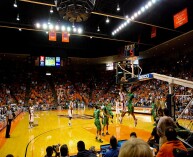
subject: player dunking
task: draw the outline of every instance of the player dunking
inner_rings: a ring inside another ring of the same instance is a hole
[[[133,87],[130,87],[130,89],[127,95],[127,101],[128,111],[124,111],[122,112],[120,120],[120,123],[122,123],[122,120],[126,113],[128,112],[128,116],[129,115],[131,114],[134,120],[134,124],[136,127],[137,123],[137,120],[134,114],[134,107],[132,103],[132,101],[134,97],[133,91]]]
[[[71,126],[71,121],[73,113],[73,101],[70,101],[68,112],[69,120],[68,125]]]

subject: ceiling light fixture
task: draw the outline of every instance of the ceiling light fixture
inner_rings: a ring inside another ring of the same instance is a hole
[[[110,21],[107,15],[106,23],[109,23]]]
[[[73,21],[72,26],[73,29],[75,26]]]
[[[48,21],[48,25],[50,25],[51,24],[50,19],[49,17]]]
[[[83,30],[81,27],[75,27],[62,25],[56,24],[55,25],[51,24],[48,25],[47,23],[39,24],[41,23],[36,23],[35,26],[37,29],[41,29],[41,28],[45,30],[46,31],[54,30],[58,32],[62,32],[64,31],[71,32],[71,30],[75,33],[82,34]]]
[[[61,28],[57,25],[55,27],[56,32],[57,31]]]
[[[78,0],[80,1],[74,0],[55,0],[54,2],[56,6],[57,11],[58,11],[60,16],[64,19],[71,22],[79,22],[86,21],[89,17],[94,8],[96,0]]]
[[[20,18],[18,13],[17,16],[16,20],[19,21],[20,21]]]
[[[53,30],[54,26],[51,24],[49,24],[49,30]]]
[[[47,29],[47,27],[48,27],[46,23],[43,24],[43,29]]]
[[[120,7],[118,3],[117,6],[117,11],[120,11]]]
[[[15,0],[13,5],[16,9],[17,7],[17,1]]]
[[[62,31],[65,31],[66,29],[65,25],[64,27],[63,25],[61,28]]]
[[[75,34],[77,30],[74,26],[73,31]]]
[[[40,23],[36,23],[36,27],[39,28],[41,27]]]
[[[82,34],[83,30],[80,28],[78,28],[78,33],[81,34]]]
[[[53,12],[53,7],[51,6],[50,11],[51,15]]]
[[[67,27],[67,31],[70,32],[71,30],[71,28],[69,27]]]
[[[129,15],[125,16],[125,18],[126,22],[118,26],[112,33],[112,35],[115,35],[121,30],[128,24],[131,23],[129,22],[136,19],[134,18],[136,18],[143,13],[154,4],[158,1],[156,0],[149,0],[148,2],[137,11],[130,17],[127,16]],[[117,11],[121,10],[120,9],[119,4],[117,4]]]
[[[97,30],[99,33],[100,29],[99,26],[98,26]]]

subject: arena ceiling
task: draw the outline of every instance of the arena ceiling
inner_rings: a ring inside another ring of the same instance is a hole
[[[18,6],[17,8],[13,7],[15,0],[0,0],[0,30],[1,38],[0,53],[12,53],[38,55],[57,55],[65,57],[76,57],[91,58],[118,55],[122,52],[125,45],[135,43],[139,43],[141,58],[150,57],[162,54],[177,53],[186,50],[192,51],[193,39],[192,41],[193,13],[193,0],[111,0],[96,0],[94,8],[86,21],[82,22],[74,22],[75,26],[83,27],[83,31],[82,36],[72,32],[70,38],[70,43],[65,43],[61,42],[61,32],[57,33],[57,41],[55,42],[48,40],[48,34],[46,34],[46,30],[38,29],[34,26],[38,22],[43,23],[48,22],[49,18],[53,23],[72,25],[72,23],[64,19],[60,16],[54,1],[55,0],[16,0]],[[126,14],[130,17],[139,11],[142,7],[146,5],[149,1],[156,2],[152,5],[128,24],[124,28],[114,35],[111,34],[122,24],[127,21]],[[188,17],[188,22],[181,26],[175,29],[174,26],[173,16],[187,7]],[[152,27],[156,27],[156,37],[151,38]],[[53,6],[53,14],[50,13],[51,6]],[[106,20],[108,16],[110,21],[107,25]],[[117,5],[120,5],[120,11],[117,11]],[[16,20],[18,13],[19,15],[20,21]],[[22,31],[17,30],[22,27]],[[67,0],[71,2],[76,0]],[[97,30],[99,26],[100,31]]]

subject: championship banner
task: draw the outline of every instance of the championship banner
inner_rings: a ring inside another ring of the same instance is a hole
[[[69,37],[68,32],[62,32],[62,42],[69,42]]]
[[[151,34],[151,38],[157,37],[156,36],[156,27],[152,27]]]
[[[56,31],[52,30],[53,31],[49,31],[49,41],[56,41]]]
[[[187,23],[188,21],[188,17],[187,8],[185,8],[185,9],[181,11],[173,16],[174,22],[174,27],[175,29]]]

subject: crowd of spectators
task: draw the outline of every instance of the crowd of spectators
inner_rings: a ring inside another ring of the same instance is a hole
[[[31,103],[35,105],[38,109],[43,110],[52,108],[56,109],[57,106],[60,105],[64,108],[68,108],[69,101],[73,100],[75,104],[74,107],[83,107],[87,106],[92,107],[97,104],[99,100],[105,100],[109,99],[114,106],[115,104],[114,99],[117,98],[119,90],[119,85],[115,84],[115,71],[107,71],[97,72],[99,71],[78,72],[68,73],[70,72],[61,71],[53,72],[53,76],[45,76],[45,73],[41,73],[34,69],[34,72],[28,73],[23,71],[23,76],[22,74],[16,75],[14,72],[11,77],[12,79],[6,79],[11,76],[9,72],[8,76],[5,75],[0,87],[0,118],[3,119],[2,116],[6,111],[6,105],[11,104],[15,104],[20,107],[25,106]],[[155,103],[157,108],[161,107],[163,109],[166,105],[166,99],[169,89],[168,83],[158,80],[150,80],[146,81],[140,82],[139,81],[137,90],[134,93],[135,97],[133,101],[135,107],[152,107],[152,103]],[[149,72],[155,72],[166,75],[180,78],[188,80],[192,80],[192,68],[188,68],[191,63],[187,61],[187,57],[184,57],[183,59],[172,66],[172,71],[167,65],[159,67],[151,66]],[[191,99],[191,97],[175,96],[176,109],[176,115],[180,114],[184,109]],[[174,85],[173,89],[175,95],[191,95],[193,91],[189,88],[177,85]],[[192,105],[190,110],[186,112],[188,112],[186,118],[191,119],[192,115]],[[187,67],[182,69],[181,66]]]
[[[53,76],[46,76],[34,71],[29,74],[23,71],[23,74],[18,75],[14,73],[11,76],[10,72],[0,83],[0,121],[5,120],[5,115],[7,108],[6,106],[10,104],[17,110],[29,104],[35,105],[38,109],[42,110],[51,108],[54,106],[61,106],[68,109],[69,101],[73,101],[75,108],[90,106],[97,104],[99,100],[109,100],[115,106],[114,100],[117,98],[120,87],[119,85],[115,84],[115,71],[97,72],[76,72],[70,73],[62,72],[53,73]],[[158,80],[148,80],[143,82],[139,82],[137,90],[134,93],[134,106],[141,107],[151,107],[154,102],[157,108],[166,108],[166,100],[169,89],[169,83]],[[147,72],[154,72],[187,80],[193,81],[193,70],[190,59],[186,56],[173,65],[169,64],[164,65],[159,68],[155,66],[147,67],[152,69]],[[182,112],[190,101],[192,97],[184,96],[175,96],[174,99],[176,106],[176,111],[177,115]],[[173,89],[175,95],[192,95],[193,89],[177,85],[174,85]],[[172,127],[169,130],[165,127],[165,137],[169,142],[162,146],[167,147],[172,141],[176,141],[176,134]],[[124,145],[128,146],[133,145],[131,146],[142,145],[146,148],[146,144],[140,140],[132,139]],[[78,154],[87,154],[91,152],[86,149],[83,141],[79,141],[79,146],[82,148],[78,148]],[[69,156],[69,151],[66,144],[60,147],[60,153],[66,152],[64,156]],[[192,119],[193,113],[192,114],[193,104],[191,104],[187,114],[186,118]],[[53,147],[49,147],[47,157],[49,153],[53,153]],[[159,156],[165,151],[161,146]],[[119,155],[124,157],[124,152]],[[112,144],[113,139],[109,142]],[[124,150],[124,146],[120,151]],[[168,136],[172,133],[173,136]]]

